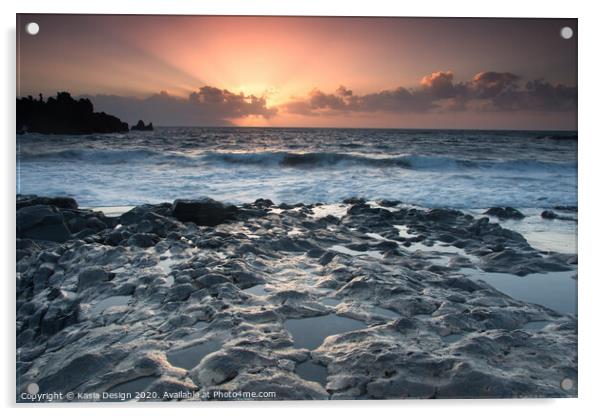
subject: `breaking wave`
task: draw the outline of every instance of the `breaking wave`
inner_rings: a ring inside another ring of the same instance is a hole
[[[350,153],[322,152],[299,153],[282,151],[270,152],[209,152],[198,154],[188,154],[177,152],[162,152],[149,149],[121,149],[117,150],[101,149],[70,149],[44,152],[21,151],[18,155],[22,162],[35,161],[82,161],[87,163],[104,164],[138,163],[161,164],[169,164],[185,166],[203,166],[219,164],[234,165],[252,165],[273,168],[277,167],[306,169],[319,168],[347,168],[351,167],[386,168],[433,171],[474,170],[480,169],[512,171],[528,171],[563,172],[576,170],[577,162],[547,162],[530,159],[514,160],[481,160],[457,159],[448,157],[419,155],[371,156]]]

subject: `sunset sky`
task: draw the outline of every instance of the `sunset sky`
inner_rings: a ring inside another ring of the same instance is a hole
[[[576,20],[377,18],[154,16],[18,15],[18,96],[54,95],[58,91],[69,91],[75,96],[89,96],[97,109],[116,115],[131,124],[140,118],[158,125],[322,126],[345,127],[545,129],[576,129],[577,39],[561,39],[560,28],[570,25],[577,33]],[[40,34],[31,37],[23,29],[31,20],[40,24]]]

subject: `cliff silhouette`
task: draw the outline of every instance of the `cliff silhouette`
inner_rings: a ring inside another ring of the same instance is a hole
[[[154,130],[152,122],[146,125],[145,124],[143,121],[144,120],[139,120],[137,124],[136,125],[132,125],[131,128],[132,131],[136,130],[141,131],[152,131]]]
[[[38,99],[34,99],[32,96],[17,98],[16,114],[17,118],[17,133],[32,132],[50,134],[81,134],[125,132],[129,131],[128,124],[116,117],[102,112],[95,112],[91,100],[83,98],[78,100],[73,99],[69,92],[60,92],[54,97],[49,97],[45,102],[41,93]]]

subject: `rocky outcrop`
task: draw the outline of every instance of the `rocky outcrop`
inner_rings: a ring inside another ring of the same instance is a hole
[[[17,118],[17,132],[21,133],[30,132],[49,134],[81,134],[125,132],[129,131],[127,123],[123,122],[116,117],[102,112],[95,112],[91,101],[85,97],[78,100],[73,99],[69,92],[59,92],[56,97],[51,97],[44,101],[41,95],[38,101],[30,97],[17,98],[16,114]]]
[[[102,213],[78,208],[78,204],[73,198],[65,197],[39,197],[35,195],[17,195],[16,207],[17,211],[16,217],[17,238],[62,243],[71,239],[83,239],[115,225],[115,220],[107,217]]]
[[[514,208],[510,207],[491,207],[483,214],[487,215],[497,217],[504,220],[507,219],[522,219],[526,216],[518,210]]]
[[[77,209],[78,205],[74,198],[66,197],[39,197],[35,195],[17,195],[17,199],[16,206],[17,210],[28,206],[39,205],[50,205],[54,206],[58,208],[67,209]]]
[[[486,270],[523,275],[558,270],[575,271],[576,256],[537,251],[520,235],[484,218],[476,219],[457,210],[405,208],[392,203],[369,204],[362,200],[350,200],[341,216],[318,216],[321,205],[274,205],[266,199],[234,208],[209,199],[140,206],[112,220],[92,211],[41,203],[41,198],[17,211],[33,229],[47,216],[60,219],[72,237],[60,243],[21,234],[17,241],[17,392],[23,392],[34,381],[44,392],[128,394],[138,390],[157,393],[149,400],[281,400],[526,397],[575,397],[577,393],[577,319],[543,306],[514,299],[466,272]],[[273,392],[271,397],[260,397],[259,392]],[[86,237],[74,236],[88,229]]]
[[[144,120],[139,120],[137,124],[131,126],[131,130],[134,131],[152,131],[154,130],[152,122],[147,125],[142,121]]]
[[[542,211],[541,216],[543,219],[554,220],[575,221],[576,223],[577,219],[576,218],[558,214],[552,210],[546,210]],[[575,211],[572,211],[567,210],[565,211],[573,212]]]
[[[65,242],[71,238],[71,234],[65,222],[64,216],[56,207],[45,205],[33,205],[24,207],[17,211],[17,216],[16,220],[17,226],[17,238],[27,238],[35,240],[41,240],[59,242]]]
[[[174,201],[173,208],[173,216],[183,222],[192,222],[198,225],[207,226],[215,226],[224,222],[235,218],[238,208],[232,205],[227,205],[209,198],[202,198],[200,199],[189,200],[179,199]]]

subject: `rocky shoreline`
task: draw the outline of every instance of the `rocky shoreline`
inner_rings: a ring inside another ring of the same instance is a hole
[[[335,206],[318,204],[276,205],[265,199],[235,207],[206,198],[153,205],[142,205],[116,217],[78,207],[75,199],[17,196],[17,401],[33,382],[41,393],[116,393],[148,392],[141,400],[181,400],[210,399],[232,400],[225,392],[274,392],[270,400],[335,399],[569,397],[577,396],[577,318],[511,298],[482,281],[467,278],[462,271],[470,269],[526,276],[532,273],[576,270],[577,256],[534,250],[522,235],[493,222],[448,209],[420,209],[392,201],[369,202],[353,198]],[[511,208],[497,208],[492,214],[520,218]]]

